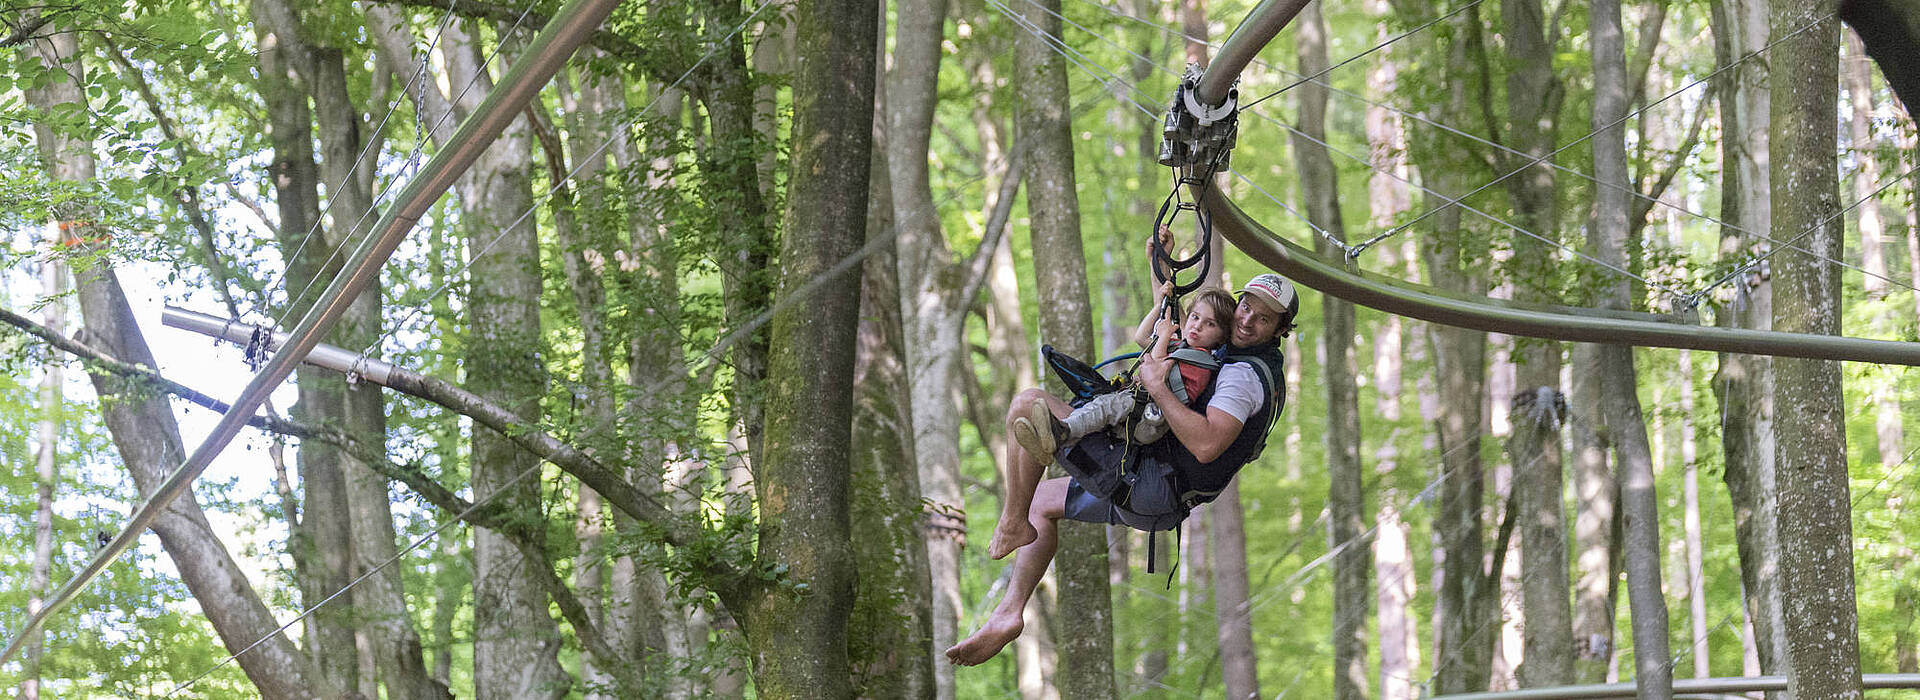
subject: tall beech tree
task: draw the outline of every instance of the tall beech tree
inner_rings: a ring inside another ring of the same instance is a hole
[[[1773,363],[1779,389],[1778,444],[1780,565],[1789,689],[1798,700],[1862,698],[1853,559],[1852,513],[1840,368],[1837,362],[1778,357]],[[1836,215],[1840,212],[1835,130],[1800,128],[1796,125],[1837,123],[1839,21],[1832,16],[1838,2],[1790,3],[1770,2],[1770,23],[1778,43],[1771,76],[1772,238],[1801,242],[1776,254],[1773,323],[1779,331],[1837,334],[1841,321],[1839,269],[1814,257],[1839,258],[1845,230]]]
[[[1027,208],[1031,221],[1034,279],[1040,304],[1040,336],[1058,350],[1074,357],[1091,357],[1094,349],[1091,304],[1076,188],[1072,129],[1065,61],[1049,42],[1057,41],[1062,27],[1059,0],[1039,0],[1016,9],[1023,23],[1036,30],[1019,32],[1015,41],[1015,81],[1025,86],[1016,109],[1016,143],[1026,142],[1031,150],[1024,172]],[[1113,698],[1113,625],[1105,528],[1063,521],[1055,560],[1061,610],[1071,611],[1075,623],[1061,626],[1055,638],[1062,670],[1054,683],[1066,700]]]
[[[1354,359],[1355,312],[1352,304],[1327,294],[1322,299],[1320,339],[1327,407],[1326,451],[1329,488],[1327,499],[1329,547],[1338,551],[1332,565],[1335,582],[1332,637],[1334,660],[1333,699],[1360,700],[1370,697],[1366,632],[1372,600],[1369,579],[1373,553],[1364,541],[1367,517],[1360,450],[1361,433],[1357,380],[1360,375]],[[1328,89],[1322,84],[1307,83],[1298,89],[1299,127],[1292,142],[1310,220],[1324,235],[1315,237],[1316,252],[1336,261],[1345,254],[1332,243],[1345,240],[1336,169],[1324,142]],[[1319,2],[1307,3],[1293,25],[1297,32],[1300,73],[1314,76],[1327,69],[1327,29]],[[1257,684],[1245,690],[1229,688],[1230,697],[1259,697]]]
[[[344,691],[321,684],[316,671],[285,634],[213,529],[193,493],[174,499],[157,517],[152,527],[203,612],[229,649],[252,649],[235,659],[263,695],[270,698],[317,698]],[[147,391],[141,384],[103,372],[89,373],[96,393],[108,398],[101,411],[117,450],[139,493],[150,497],[187,456],[178,425],[166,398]],[[151,367],[155,362],[108,257],[93,254],[84,266],[75,265],[73,273],[83,325],[90,338],[116,356]],[[87,75],[75,34],[48,23],[43,34],[27,48],[28,54],[48,70],[49,80],[25,92],[27,104],[41,111],[85,109],[84,81]],[[81,184],[91,183],[97,173],[92,138],[43,122],[35,122],[35,145],[52,181]],[[56,227],[64,232],[66,247],[98,254],[112,233],[95,224],[97,213],[77,205],[55,211]]]
[[[783,579],[758,585],[737,610],[751,640],[757,694],[767,698],[851,698],[847,619],[853,607],[855,555],[849,541],[851,433],[858,295],[822,294],[796,300],[818,277],[858,279],[852,268],[834,268],[855,253],[866,237],[874,107],[877,5],[859,0],[839,0],[804,5],[796,9],[800,42],[796,64],[792,170],[782,246],[779,295],[790,302],[775,314],[771,330],[765,455],[758,468],[761,517],[758,554],[763,561],[777,562],[787,571]]]

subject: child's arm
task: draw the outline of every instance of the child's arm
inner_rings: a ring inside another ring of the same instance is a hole
[[[1155,326],[1160,317],[1161,311],[1165,306],[1167,297],[1171,294],[1173,282],[1169,281],[1162,284],[1156,293],[1154,301],[1137,327],[1133,339],[1136,344],[1144,349],[1152,342],[1152,336],[1155,331]]]
[[[1171,321],[1165,318],[1160,318],[1154,324],[1153,331],[1155,335],[1153,346],[1147,351],[1155,359],[1168,357],[1170,351],[1171,337],[1174,333],[1174,327]]]

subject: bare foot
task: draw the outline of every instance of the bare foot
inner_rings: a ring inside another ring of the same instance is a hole
[[[1038,533],[1025,518],[1010,518],[1004,517],[995,529],[988,547],[988,553],[991,559],[996,560],[1002,559],[1017,549],[1035,541]]]
[[[947,650],[946,655],[951,663],[962,666],[978,665],[990,659],[1022,633],[1024,624],[1019,613],[996,613],[989,618],[985,625],[971,636]]]

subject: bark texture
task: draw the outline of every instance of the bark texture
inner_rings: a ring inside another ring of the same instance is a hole
[[[1329,295],[1322,296],[1321,347],[1327,406],[1326,450],[1328,477],[1329,551],[1337,552],[1332,563],[1334,589],[1332,641],[1334,666],[1332,696],[1336,700],[1363,700],[1369,697],[1367,625],[1373,595],[1368,583],[1372,553],[1365,539],[1367,518],[1360,451],[1360,429],[1357,379],[1359,375],[1354,356],[1355,316],[1353,305]],[[1311,82],[1298,87],[1299,119],[1293,145],[1308,217],[1318,229],[1344,243],[1345,235],[1339,202],[1337,173],[1324,141],[1328,89],[1323,85]],[[1300,73],[1314,76],[1327,68],[1327,30],[1320,3],[1309,3],[1294,21]],[[1345,254],[1324,237],[1315,237],[1317,253],[1337,261]],[[1257,686],[1242,694],[1229,685],[1229,697],[1259,697]]]
[[[893,698],[920,700],[937,697],[933,635],[931,585],[915,448],[894,244],[889,242],[864,262],[854,376],[853,454],[854,490],[851,502],[853,530],[866,534],[853,542],[858,580],[851,626],[864,632],[849,641],[856,696],[878,700]],[[887,168],[884,81],[877,77],[867,227],[870,237],[892,228],[893,204]],[[884,43],[884,27],[876,27],[876,44]]]
[[[777,313],[772,324],[764,458],[759,462],[760,526],[758,558],[785,568],[783,579],[758,586],[737,607],[750,647],[759,698],[851,698],[847,621],[854,605],[855,557],[851,544],[849,472],[858,295],[821,294]],[[780,271],[780,293],[791,294],[858,250],[866,237],[875,84],[876,4],[859,0],[835,0],[796,7],[800,44],[794,77],[793,157]]]
[[[266,698],[316,698],[335,692],[322,685],[290,639],[278,631],[277,623],[212,529],[191,491],[169,503],[151,526],[226,648],[239,652],[258,640],[262,642],[236,660],[246,674]],[[103,404],[102,415],[119,454],[141,495],[150,496],[187,455],[168,401],[131,382],[103,373],[90,377]],[[155,361],[136,323],[113,268],[102,262],[73,271],[84,328],[96,345],[129,362],[153,366]],[[84,72],[74,33],[53,33],[29,46],[28,55],[53,71],[54,79],[24,93],[28,104],[41,110],[67,104],[84,108]],[[35,123],[35,137],[40,156],[53,180],[83,184],[95,178],[95,161],[91,141]],[[56,213],[71,242],[105,239],[110,232],[90,230],[96,217],[83,210]]]
[[[1779,529],[1789,688],[1799,700],[1853,699],[1862,697],[1853,572],[1853,547],[1841,374],[1838,363],[1778,357],[1774,364],[1778,387]],[[1839,205],[1835,131],[1799,126],[1836,123],[1839,22],[1830,18],[1836,2],[1790,3],[1776,0],[1769,5],[1776,37],[1785,28],[1813,27],[1776,45],[1772,86],[1772,236],[1779,240],[1797,239],[1805,251],[1786,249],[1775,257],[1775,276],[1781,292],[1774,301],[1774,327],[1779,331],[1836,334],[1840,324],[1840,269],[1814,256],[1840,257],[1844,234]]]
[[[1733,508],[1745,611],[1758,672],[1784,676],[1782,604],[1779,591],[1774,444],[1774,398],[1771,357],[1721,353],[1712,383],[1722,420],[1723,477]],[[1715,89],[1723,137],[1720,141],[1722,161],[1720,259],[1734,265],[1765,252],[1764,237],[1770,229],[1770,128],[1769,55],[1750,56],[1767,42],[1769,24],[1766,3],[1755,0],[1739,0],[1714,5],[1712,15],[1716,62],[1727,68],[1717,79]],[[1716,325],[1759,329],[1772,328],[1771,281],[1757,269],[1735,279],[1719,302]],[[1769,693],[1774,700],[1791,697],[1791,693]]]
[[[530,178],[531,136],[525,116],[516,119],[479,158],[459,183],[462,218],[468,237],[467,336],[464,361],[464,387],[531,422],[541,420],[540,400],[548,381],[542,361],[540,325],[541,268],[537,231],[531,220],[517,220],[533,203]],[[477,698],[561,698],[573,681],[557,660],[560,644],[559,628],[547,611],[548,594],[537,583],[552,572],[542,550],[537,559],[503,535],[489,529],[474,530],[474,675]],[[507,436],[487,431],[473,431],[471,473],[474,495],[500,507],[513,521],[538,522],[541,518],[541,459],[518,448]],[[454,101],[456,111],[471,111],[492,86],[473,25],[459,32],[455,23],[442,38],[451,86],[473,81],[476,87]]]
[[[1636,688],[1642,699],[1671,698],[1672,670],[1669,653],[1667,608],[1662,587],[1658,503],[1645,422],[1636,392],[1637,382],[1631,346],[1603,345],[1597,351],[1601,409],[1613,445],[1621,505],[1624,556],[1633,629]],[[1599,0],[1590,7],[1590,24],[1595,68],[1594,157],[1597,186],[1589,248],[1597,259],[1620,269],[1628,269],[1630,189],[1622,121],[1626,115],[1628,90],[1625,67],[1625,44],[1617,1]],[[1595,300],[1600,308],[1626,309],[1634,294],[1626,277],[1609,273],[1596,288],[1602,290]]]
[[[1411,604],[1417,587],[1408,539],[1410,530],[1398,511],[1403,499],[1384,477],[1377,501],[1376,534],[1372,543],[1375,571],[1380,700],[1414,700],[1414,668],[1418,665],[1419,647]],[[1369,106],[1364,116],[1371,173],[1369,181],[1369,228],[1376,230],[1390,229],[1410,206],[1406,183],[1406,143],[1399,114],[1379,106]],[[1376,398],[1376,413],[1383,422],[1396,422],[1401,418],[1400,402],[1404,389],[1402,348],[1404,331],[1398,316],[1390,316],[1374,330],[1372,364]],[[1391,94],[1399,86],[1397,61],[1385,58],[1370,66],[1367,77],[1370,94]],[[1380,440],[1374,469],[1377,476],[1392,475],[1398,466],[1398,452],[1392,439]],[[1383,265],[1390,269],[1399,269],[1398,246],[1381,246]],[[1370,15],[1384,16],[1391,10],[1385,0],[1370,0],[1366,4]],[[1384,41],[1391,36],[1384,23],[1376,29],[1375,40]]]
[[[283,279],[287,300],[282,316],[295,321],[305,315],[325,282],[339,272],[340,261],[329,255],[339,240],[332,230],[322,231],[318,189],[320,177],[314,151],[313,111],[309,102],[315,65],[312,49],[298,36],[297,23],[286,5],[262,0],[251,5],[260,53],[260,91],[265,103],[274,160],[271,169],[280,226],[276,234],[285,263]],[[317,445],[298,453],[301,516],[293,521],[290,542],[302,599],[310,606],[344,587],[352,574],[351,520],[336,515],[348,512],[343,462],[347,459],[336,446]],[[350,593],[302,621],[307,641],[305,651],[326,684],[344,689],[356,686],[357,656],[349,614],[355,600]],[[300,396],[289,412],[293,418],[310,423],[341,423],[345,417],[344,383],[337,375],[301,366],[295,374]]]
[[[887,130],[886,149],[893,209],[890,218],[897,231],[898,306],[908,342],[904,348],[909,385],[914,387],[910,414],[919,483],[930,511],[926,539],[933,593],[932,650],[944,650],[959,640],[961,540],[954,532],[964,533],[964,499],[960,490],[959,413],[955,400],[963,354],[961,309],[955,309],[959,274],[936,212],[930,182],[929,155],[947,2],[943,0],[907,0],[898,8],[893,60],[886,76]],[[938,698],[954,698],[954,672],[951,664],[936,664]]]
[[[1040,333],[1055,349],[1077,357],[1090,357],[1094,349],[1091,308],[1074,175],[1074,159],[1065,65],[1049,42],[1060,40],[1060,0],[1040,0],[1016,9],[1030,24],[1051,39],[1021,31],[1016,39],[1014,83],[1025,86],[1017,110],[1016,142],[1026,142],[1031,149],[1025,172],[1028,210],[1031,216],[1033,259],[1037,298],[1046,300],[1040,311]],[[1105,528],[1063,520],[1056,563],[1060,608],[1071,612],[1076,624],[1063,625],[1055,639],[1061,668],[1055,684],[1067,700],[1113,698],[1113,631]]]

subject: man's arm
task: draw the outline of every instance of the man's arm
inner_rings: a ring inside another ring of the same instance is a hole
[[[1209,406],[1204,414],[1189,408],[1173,396],[1166,377],[1172,369],[1173,361],[1169,358],[1149,358],[1142,362],[1139,372],[1149,394],[1159,407],[1171,431],[1197,460],[1203,463],[1211,462],[1222,454],[1238,436],[1244,422],[1225,411]]]

